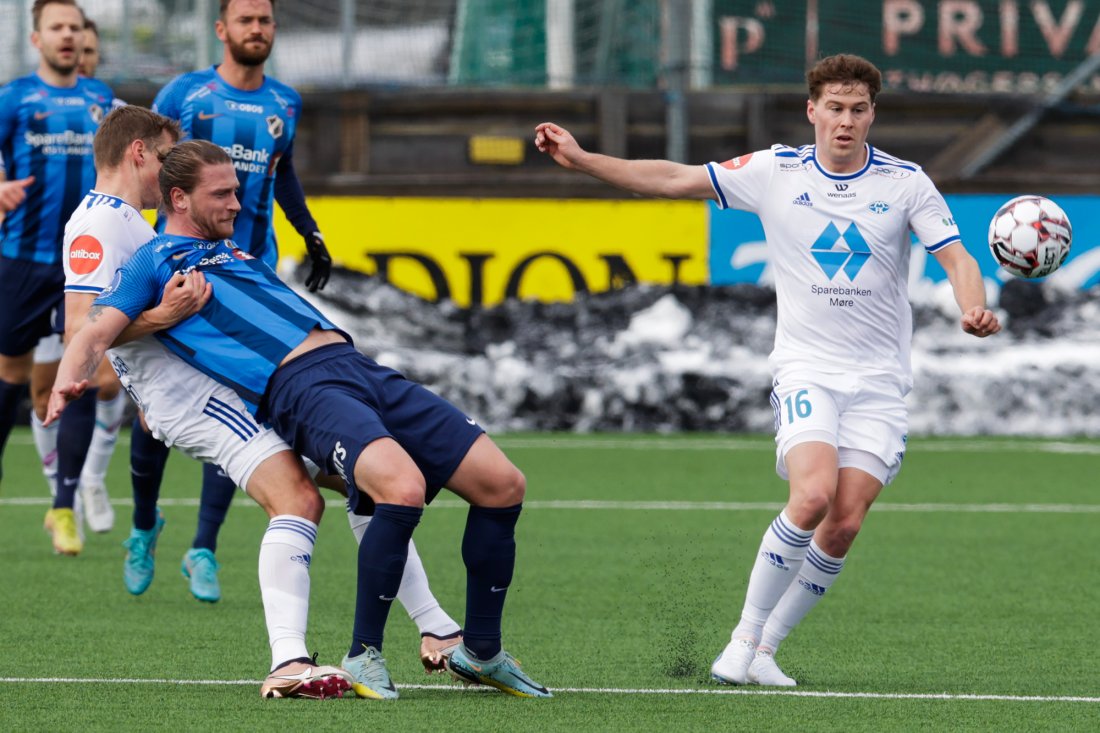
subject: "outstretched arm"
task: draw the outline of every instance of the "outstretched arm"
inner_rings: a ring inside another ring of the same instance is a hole
[[[986,307],[984,284],[978,264],[961,243],[954,243],[933,254],[946,272],[957,302],[962,312],[960,325],[965,332],[981,338],[1000,332],[1001,327],[995,314]]]
[[[49,399],[46,418],[43,424],[47,426],[57,419],[68,403],[77,399],[83,394],[109,346],[130,322],[130,318],[120,310],[105,306],[92,306],[86,317],[85,324],[66,346]]]
[[[716,195],[705,167],[701,165],[687,165],[665,160],[627,160],[589,152],[581,148],[569,131],[553,123],[547,122],[536,126],[535,144],[538,150],[549,155],[562,167],[582,172],[607,183],[642,195],[674,199],[715,199]]]

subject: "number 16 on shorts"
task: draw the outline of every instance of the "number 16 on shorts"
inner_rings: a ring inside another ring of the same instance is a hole
[[[805,387],[785,393],[782,397],[776,388],[771,392],[770,399],[774,414],[774,428],[777,432],[783,424],[790,425],[799,420],[804,420],[813,414],[813,405],[810,398],[810,390]]]

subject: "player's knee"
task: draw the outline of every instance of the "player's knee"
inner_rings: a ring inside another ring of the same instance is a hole
[[[294,513],[298,516],[308,519],[316,524],[319,524],[324,511],[325,503],[317,488],[310,482],[307,489],[300,490],[296,496],[298,511]]]
[[[403,474],[392,477],[385,481],[376,483],[367,488],[366,492],[377,504],[392,504],[404,506],[420,507],[424,505],[426,489],[423,479],[420,475]]]
[[[821,549],[833,557],[843,557],[847,554],[860,530],[862,522],[857,518],[850,518],[831,525],[821,534],[820,541]]]
[[[797,526],[802,529],[811,529],[817,526],[824,518],[828,512],[832,496],[831,492],[823,487],[819,489],[811,489],[800,491],[797,497],[793,497],[787,508],[789,519]]]
[[[526,490],[526,479],[523,473],[517,468],[509,463],[506,468],[496,473],[488,483],[484,505],[498,507],[509,507],[517,505],[523,502]]]
[[[316,523],[320,522],[324,509],[324,502],[317,488],[311,483],[300,483],[296,488],[271,494],[268,506],[269,512],[272,516],[279,515],[290,515],[302,517]]]
[[[99,390],[97,398],[99,401],[106,402],[113,400],[119,395],[121,386],[116,378],[111,380],[106,380],[99,385]]]

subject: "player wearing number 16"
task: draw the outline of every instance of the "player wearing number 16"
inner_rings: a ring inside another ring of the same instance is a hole
[[[778,314],[775,344],[771,356],[777,449],[776,471],[789,482],[789,503],[768,527],[755,554],[742,613],[729,642],[712,665],[712,676],[721,683],[794,686],[796,682],[779,669],[773,656],[790,631],[818,603],[835,580],[875,498],[897,474],[906,449],[907,413],[904,397],[913,384],[909,359],[912,323],[907,287],[911,231],[946,271],[961,313],[960,328],[982,338],[1001,329],[994,314],[985,307],[984,287],[976,261],[965,249],[945,201],[918,165],[892,157],[867,143],[882,75],[870,62],[853,55],[837,55],[820,60],[808,73],[807,115],[816,143],[795,148],[779,144],[720,163],[689,165],[657,160],[631,161],[585,152],[568,131],[550,122],[536,126],[536,146],[561,165],[642,195],[715,201],[719,207],[754,211],[762,221],[775,274]]]

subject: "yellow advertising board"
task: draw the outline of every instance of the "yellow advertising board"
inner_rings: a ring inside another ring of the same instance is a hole
[[[658,201],[523,200],[436,198],[312,197],[308,203],[337,265],[370,274],[380,274],[395,286],[431,300],[450,299],[460,306],[494,305],[511,296],[544,301],[569,301],[578,292],[602,292],[631,282],[705,284],[708,277],[708,230],[706,205],[700,202]],[[302,239],[278,212],[276,230],[282,256],[304,257]]]

